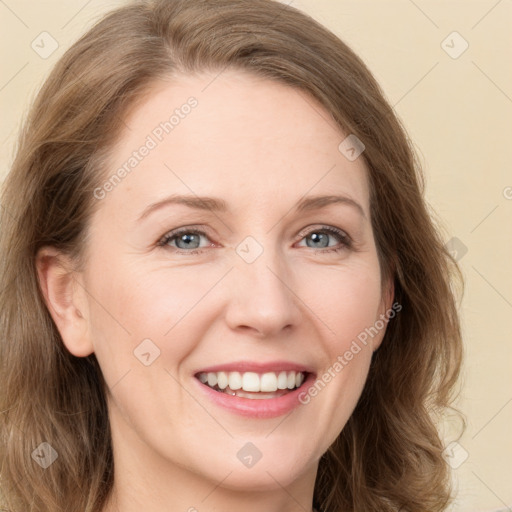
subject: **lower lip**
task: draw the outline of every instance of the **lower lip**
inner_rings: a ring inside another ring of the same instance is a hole
[[[220,392],[214,390],[205,384],[201,383],[197,378],[193,378],[204,394],[216,404],[230,411],[243,416],[262,419],[278,417],[288,413],[298,406],[303,404],[299,400],[299,396],[313,383],[315,378],[314,374],[310,373],[300,387],[295,389],[280,397],[264,399],[251,399],[235,396]]]

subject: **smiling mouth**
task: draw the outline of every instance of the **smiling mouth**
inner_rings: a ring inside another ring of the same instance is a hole
[[[264,373],[248,372],[201,372],[195,375],[198,380],[205,385],[218,392],[232,396],[253,399],[268,399],[281,397],[300,387],[308,376],[308,372],[286,371],[279,372],[268,372]]]

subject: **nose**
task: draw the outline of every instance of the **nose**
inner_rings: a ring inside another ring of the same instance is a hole
[[[297,327],[302,318],[300,297],[293,291],[296,286],[292,269],[286,263],[276,252],[266,247],[257,258],[250,263],[251,259],[244,259],[244,255],[234,254],[235,264],[229,286],[229,297],[226,315],[226,321],[231,329],[239,331],[246,331],[259,338],[276,337],[283,334],[285,330],[291,331],[293,327]]]

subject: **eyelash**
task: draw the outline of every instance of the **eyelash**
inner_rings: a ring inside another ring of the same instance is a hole
[[[344,232],[331,226],[323,226],[323,227],[310,230],[310,231],[302,235],[301,240],[314,233],[326,233],[335,236],[341,243],[339,247],[319,248],[321,249],[309,248],[319,252],[323,253],[340,252],[343,250],[352,248],[352,239]],[[177,229],[166,234],[158,241],[157,246],[164,248],[171,242],[183,234],[203,235],[208,238],[207,234],[204,231],[192,228],[185,228],[187,227]],[[188,254],[186,255],[199,254],[208,248],[201,248],[189,250],[174,248],[177,254]]]

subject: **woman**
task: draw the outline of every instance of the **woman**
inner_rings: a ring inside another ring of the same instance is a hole
[[[111,12],[65,53],[40,91],[23,130],[15,161],[3,188],[1,228],[2,500],[10,511],[233,511],[442,511],[450,502],[449,472],[436,422],[451,402],[462,359],[461,336],[452,280],[462,278],[426,208],[421,174],[403,130],[364,63],[338,38],[297,9],[269,0],[158,0],[131,4]]]

